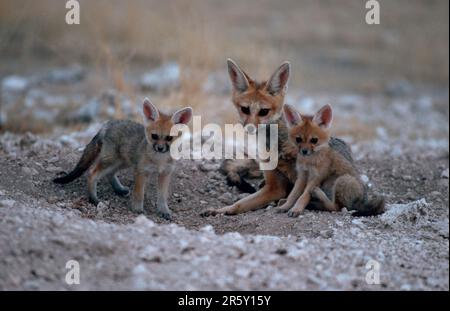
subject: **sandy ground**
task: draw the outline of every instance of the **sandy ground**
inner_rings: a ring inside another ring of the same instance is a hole
[[[373,191],[384,196],[388,204],[386,214],[377,217],[355,218],[345,211],[337,213],[307,211],[297,219],[274,213],[271,206],[258,211],[236,216],[199,217],[200,212],[207,208],[224,206],[246,195],[227,185],[224,177],[218,171],[219,162],[180,160],[172,182],[169,205],[175,214],[172,224],[158,217],[154,211],[155,179],[154,173],[148,183],[145,203],[146,215],[133,214],[128,208],[128,199],[115,196],[106,182],[99,185],[100,206],[95,207],[87,203],[85,177],[65,186],[54,185],[50,182],[57,172],[70,169],[81,153],[80,149],[93,135],[100,124],[93,124],[78,132],[58,127],[52,134],[41,135],[4,133],[0,139],[0,290],[22,289],[31,290],[60,289],[76,290],[87,289],[176,289],[180,290],[233,289],[317,290],[321,289],[368,290],[448,290],[449,286],[448,129],[448,105],[445,100],[433,98],[424,105],[422,99],[395,100],[358,98],[370,104],[351,106],[352,100],[335,101],[338,114],[352,120],[355,116],[369,128],[374,128],[374,137],[364,140],[364,132],[346,130],[346,119],[342,117],[336,131],[349,141],[359,135],[352,145],[358,165]],[[80,263],[81,282],[78,286],[65,283],[66,262],[73,259]],[[380,284],[370,285],[365,281],[371,259],[379,262]],[[124,184],[132,186],[131,172],[125,171],[120,176]],[[313,98],[321,102],[324,98]]]

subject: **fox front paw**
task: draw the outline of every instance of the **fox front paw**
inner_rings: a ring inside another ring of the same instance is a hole
[[[143,206],[143,202],[133,202],[131,205],[131,210],[135,213],[143,214],[144,212]]]
[[[164,219],[171,221],[172,219],[172,212],[169,210],[165,211],[157,210],[157,212],[158,216],[162,217]]]
[[[172,213],[168,207],[166,206],[168,205],[160,204],[159,204],[157,208],[157,214],[164,219],[171,221],[172,219]]]
[[[287,205],[287,200],[285,199],[280,199],[276,208],[275,207],[275,212],[278,213],[284,213],[288,211],[291,207],[288,203]]]
[[[206,217],[215,216],[219,214],[218,210],[214,209],[209,209],[202,211],[200,214],[201,217]]]
[[[202,212],[200,215],[204,217],[214,216],[222,214],[223,215],[235,215],[236,213],[234,206],[228,206],[226,207],[225,207],[217,209],[208,209]]]
[[[291,208],[288,212],[288,216],[291,217],[295,218],[299,216],[301,213],[302,215],[302,210],[294,207],[295,208]]]

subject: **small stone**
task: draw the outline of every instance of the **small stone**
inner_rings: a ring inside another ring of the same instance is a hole
[[[7,200],[1,200],[0,203],[0,207],[4,207],[11,208],[15,205],[16,201],[9,199],[5,199]]]
[[[444,179],[449,179],[449,170],[447,167],[447,169],[442,171],[441,174],[441,176],[440,177]]]
[[[406,181],[411,181],[412,179],[412,177],[408,175],[406,175],[401,178]]]
[[[46,170],[48,172],[54,173],[58,173],[62,171],[62,168],[55,166],[51,165],[47,167]]]
[[[51,222],[53,226],[59,227],[63,225],[65,221],[64,217],[62,215],[58,214],[54,215],[51,219]]]
[[[33,176],[38,174],[38,171],[36,169],[28,167],[24,167],[23,166],[22,171],[25,175],[28,175]]]
[[[200,200],[200,204],[204,205],[207,204],[208,204],[208,202],[203,200]]]
[[[139,258],[145,261],[158,262],[162,261],[161,260],[160,253],[162,252],[157,247],[150,245],[149,245],[145,247],[139,255]]]
[[[214,229],[211,225],[207,225],[203,227],[199,230],[202,232],[210,233],[214,233]]]
[[[204,172],[214,171],[218,171],[220,168],[220,164],[213,164],[207,163],[203,163],[199,165],[199,169]]]
[[[363,174],[360,176],[362,181],[363,181],[363,183],[367,185],[368,184],[370,180],[368,176],[364,174]]]
[[[136,225],[140,225],[143,226],[148,227],[150,228],[155,226],[155,224],[152,220],[148,219],[145,215],[140,215],[136,218],[135,223]]]
[[[223,203],[228,205],[233,203],[234,202],[234,198],[232,194],[228,192],[227,192],[223,194],[217,199]]]

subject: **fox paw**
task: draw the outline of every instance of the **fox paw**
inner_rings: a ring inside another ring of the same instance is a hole
[[[290,207],[286,204],[287,200],[285,199],[279,199],[277,207],[273,210],[277,213],[284,213],[288,211]]]
[[[302,212],[301,210],[294,208],[290,209],[288,212],[288,216],[291,217],[295,218],[299,216]]]
[[[89,197],[89,203],[94,204],[92,205],[97,206],[100,202],[97,198],[91,197]]]
[[[219,215],[218,210],[214,209],[209,209],[202,211],[200,214],[201,217],[205,217],[216,216],[218,213]]]
[[[162,217],[164,219],[171,221],[172,219],[172,212],[169,210],[165,211],[157,210],[157,212],[158,216]]]

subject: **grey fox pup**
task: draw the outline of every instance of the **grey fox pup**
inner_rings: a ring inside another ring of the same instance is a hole
[[[128,120],[116,120],[107,122],[100,130],[86,147],[82,156],[75,168],[69,173],[53,180],[57,184],[67,184],[80,176],[91,167],[88,173],[88,185],[89,201],[97,206],[99,201],[97,197],[97,183],[102,177],[107,177],[115,193],[123,196],[129,194],[129,189],[123,186],[116,175],[119,170],[131,167],[134,171],[134,187],[131,197],[131,209],[136,212],[143,213],[143,205],[145,184],[149,171],[149,165],[156,165],[158,172],[157,212],[162,217],[170,220],[172,214],[167,204],[167,200],[170,180],[174,167],[174,161],[170,155],[170,145],[176,137],[170,135],[170,130],[174,124],[188,124],[193,116],[192,108],[188,107],[177,111],[172,115],[163,114],[146,98],[143,103],[144,125]]]
[[[329,130],[333,118],[331,105],[327,105],[320,109],[314,116],[302,115],[289,105],[285,104],[283,108],[284,117],[289,129],[289,140],[298,148],[297,161],[297,178],[293,188],[285,203],[278,207],[279,212],[288,212],[289,216],[294,217],[298,216],[310,202],[313,197],[326,211],[339,211],[343,206],[355,211],[354,216],[363,216],[376,215],[382,213],[384,209],[384,201],[381,197],[368,201],[366,189],[354,164],[351,160],[340,152],[329,146],[330,136]]]

